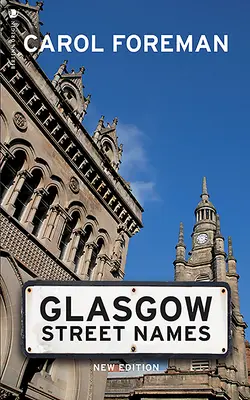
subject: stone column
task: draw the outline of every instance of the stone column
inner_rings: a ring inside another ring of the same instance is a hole
[[[248,380],[248,375],[246,357],[245,336],[244,329],[245,331],[246,324],[244,323],[239,324],[235,328],[234,342],[234,346],[237,347],[238,351],[236,354],[235,358],[237,370],[236,376],[240,384],[246,384]]]
[[[25,226],[28,231],[31,232],[34,226],[33,221],[34,217],[39,205],[43,195],[47,191],[43,188],[41,188],[35,190],[31,200],[31,205],[25,209],[21,222],[24,223]]]
[[[69,244],[70,246],[68,250],[67,249],[66,257],[65,261],[69,262],[72,268],[74,267],[74,260],[75,256],[78,246],[80,240],[80,236],[82,232],[82,230],[80,229],[74,229],[72,233],[71,238]]]
[[[104,269],[107,258],[107,256],[105,255],[99,255],[97,259],[98,260],[97,269],[98,273],[97,274],[97,279],[98,281],[102,280],[104,273]]]
[[[86,246],[85,256],[83,259],[83,256],[79,266],[79,275],[80,275],[82,280],[87,280],[89,279],[88,274],[88,270],[90,265],[92,253],[96,245],[92,242],[93,243],[87,243]]]
[[[18,196],[27,176],[31,176],[29,172],[26,170],[22,170],[17,173],[17,174],[13,184],[9,189],[9,194],[7,191],[7,197],[6,195],[3,204],[4,208],[8,211],[8,213],[12,215],[14,213],[15,209],[14,204]]]
[[[50,207],[47,219],[47,222],[43,230],[42,237],[42,238],[46,238],[49,240],[53,239],[52,238],[52,235],[53,229],[55,226],[57,217],[60,212],[60,209],[59,204],[55,204],[57,205],[53,205]]]
[[[58,204],[51,207],[51,212],[48,217],[48,221],[44,228],[41,232],[39,236],[40,239],[47,248],[57,257],[59,257],[60,251],[59,246],[59,242],[65,226],[66,221],[71,218],[69,214],[62,208],[60,204]]]
[[[216,281],[226,281],[226,254],[224,248],[224,239],[222,235],[221,236],[220,225],[220,219],[218,214],[216,217],[216,223],[215,242],[214,251],[215,257],[214,270]]]

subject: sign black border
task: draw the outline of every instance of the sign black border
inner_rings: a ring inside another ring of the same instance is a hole
[[[116,359],[132,357],[134,359],[144,357],[148,359],[151,358],[172,358],[189,359],[194,358],[205,359],[226,358],[231,352],[232,347],[231,326],[232,325],[231,318],[232,313],[231,300],[231,288],[227,282],[213,282],[173,281],[117,281],[54,281],[34,280],[30,280],[25,282],[22,288],[21,317],[21,348],[24,355],[29,358],[52,358],[97,359]],[[225,288],[228,293],[228,331],[227,352],[216,354],[204,354],[190,353],[186,354],[178,353],[163,353],[159,354],[153,353],[138,353],[134,352],[128,353],[118,353],[112,354],[103,353],[99,354],[83,353],[79,353],[75,354],[71,353],[31,353],[26,351],[25,346],[25,295],[26,288],[34,286],[113,286],[117,287],[122,286],[143,286],[174,287],[172,286],[181,287],[193,286],[200,287],[218,287]]]

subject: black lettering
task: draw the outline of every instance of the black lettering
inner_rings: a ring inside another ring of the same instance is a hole
[[[161,314],[164,319],[168,321],[175,321],[180,317],[182,310],[181,301],[180,303],[179,299],[173,296],[169,296],[165,298],[164,298],[161,304],[160,311],[161,309]],[[174,315],[172,316],[167,315],[166,312],[166,305],[170,302],[174,302],[176,306],[176,311]]]
[[[190,337],[194,332],[192,331],[196,329],[196,326],[186,326],[185,329],[185,340],[188,341],[196,341],[196,338],[192,337]]]
[[[167,341],[170,341],[172,338],[174,341],[177,337],[177,341],[181,341],[181,326],[179,326],[177,327],[175,332],[174,333],[172,329],[169,325],[167,328]]]
[[[154,329],[154,330],[150,339],[150,341],[152,341],[156,338],[158,338],[162,341],[164,341],[164,338],[163,337],[160,329],[159,326],[156,326]]]
[[[206,336],[204,337],[200,336],[199,339],[199,340],[203,341],[207,341],[209,340],[211,336],[209,332],[206,332],[207,331],[210,329],[208,326],[201,326],[199,330],[199,332],[200,334]],[[205,333],[204,331],[205,330]]]
[[[118,296],[114,301],[114,306],[118,311],[122,311],[126,313],[126,315],[124,316],[120,316],[116,314],[112,317],[116,320],[119,321],[128,321],[131,317],[132,314],[130,309],[129,308],[125,306],[120,304],[120,301],[124,301],[124,302],[128,303],[132,300],[131,299],[125,296]]]
[[[63,330],[68,328],[66,327],[68,326],[57,326],[54,328],[59,330],[59,340],[62,341],[63,341]]]
[[[121,341],[121,330],[126,328],[124,327],[126,326],[112,326],[114,327],[112,328],[117,330],[117,341]]]
[[[71,326],[70,335],[70,341],[74,341],[74,337],[75,337],[79,340],[77,341],[82,341],[81,335],[83,331],[81,327],[79,326]]]
[[[156,312],[156,310],[148,307],[147,312],[151,313],[147,316],[143,315],[141,311],[141,307],[144,302],[149,302],[150,304],[154,304],[155,302],[155,301],[152,297],[148,296],[142,296],[138,301],[136,305],[136,313],[139,319],[143,321],[151,321],[155,318]]]
[[[94,332],[92,331],[96,329],[96,327],[94,326],[87,326],[86,329],[86,341],[96,341],[96,338],[90,337],[91,334],[92,336]]]
[[[212,299],[211,295],[207,297],[206,300],[205,308],[204,308],[201,297],[199,296],[197,296],[195,300],[195,303],[193,307],[192,306],[190,297],[185,297],[186,303],[190,321],[195,321],[198,308],[199,308],[200,313],[202,321],[207,321],[210,308]]]
[[[104,320],[105,321],[109,321],[109,318],[102,300],[100,296],[96,296],[94,301],[87,319],[87,321],[92,321],[94,316],[102,316]],[[99,305],[100,309],[98,312],[96,309]]]
[[[66,299],[66,321],[83,321],[83,316],[72,316],[71,314],[72,306],[71,301],[71,297],[67,296]]]
[[[110,326],[100,326],[100,341],[111,341],[111,338],[104,337],[104,335],[107,335],[108,333],[107,329],[108,331],[110,328]]]
[[[138,333],[145,342],[147,339],[147,326],[144,326],[143,328],[144,332],[142,332],[138,326],[135,326],[135,341],[138,341]]]
[[[54,333],[50,332],[53,328],[50,326],[44,326],[42,330],[42,331],[44,334],[50,336],[48,337],[44,337],[43,335],[42,340],[46,341],[50,341],[53,340],[54,335],[52,334]]]
[[[54,321],[58,319],[60,317],[61,311],[60,309],[52,308],[52,310],[51,311],[55,314],[51,316],[50,316],[46,313],[46,309],[45,309],[48,302],[53,302],[56,304],[60,303],[60,301],[57,297],[53,296],[49,296],[42,300],[40,308],[40,312],[43,318],[48,321]]]

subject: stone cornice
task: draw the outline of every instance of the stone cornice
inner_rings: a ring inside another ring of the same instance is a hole
[[[173,261],[173,265],[176,266],[176,265],[181,264],[184,266],[186,266],[187,263],[185,259],[181,258],[177,258]]]
[[[238,279],[237,280],[240,278],[239,274],[235,272],[236,273],[228,272],[227,271],[226,276],[230,278],[230,277],[234,277]]]
[[[232,313],[232,322],[236,325],[234,326],[242,328],[247,329],[248,325],[247,325],[245,321],[244,323],[243,317],[240,313],[240,320],[234,311]]]
[[[114,176],[114,180],[119,180],[121,184],[126,191],[137,205],[142,212],[143,210],[140,204],[131,192],[124,180],[115,170],[110,164],[108,157],[103,153],[100,154],[99,148],[96,144],[92,137],[89,135],[87,131],[72,111],[65,99],[55,88],[50,80],[30,53],[24,48],[23,43],[17,35],[16,39],[19,43],[20,47],[22,47],[22,57],[26,64],[32,64],[34,69],[39,72],[39,73],[45,81],[49,88],[53,91],[55,95],[63,106],[68,110],[66,118],[64,118],[64,122],[68,123],[69,117],[75,125],[76,131],[80,130],[84,135],[88,141],[90,141],[92,145],[98,153],[106,162],[106,166]],[[1,39],[8,48],[9,46],[5,39],[1,35]],[[20,62],[21,58],[17,58],[16,61]],[[33,79],[33,83],[36,87],[36,83]],[[55,106],[51,102],[50,105]],[[29,78],[32,79],[30,75],[29,73]],[[61,118],[60,112],[58,115]],[[45,100],[49,103],[48,99]],[[26,6],[23,3],[22,6]]]

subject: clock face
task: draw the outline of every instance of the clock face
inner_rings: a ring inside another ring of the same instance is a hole
[[[206,242],[208,238],[207,234],[201,234],[199,235],[198,235],[197,239],[197,243],[202,244],[206,243]]]

